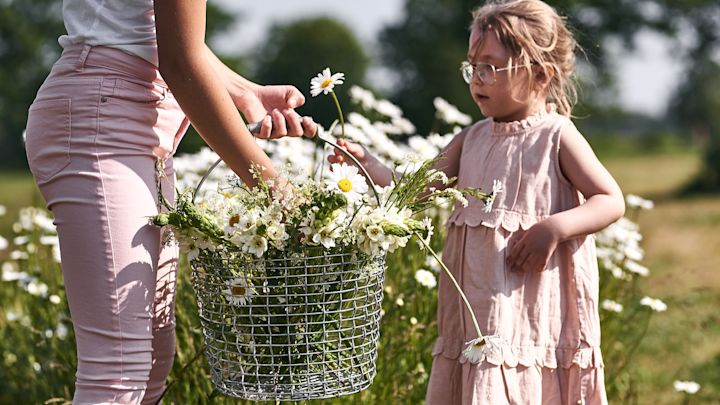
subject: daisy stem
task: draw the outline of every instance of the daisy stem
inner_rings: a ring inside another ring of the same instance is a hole
[[[441,259],[440,259],[436,253],[429,245],[421,236],[418,232],[414,232],[415,236],[420,240],[425,247],[437,261],[453,283],[455,287],[462,299],[470,315],[474,325],[478,338],[482,339],[483,335],[481,331],[477,320],[475,316],[471,306],[467,298],[456,280],[452,274]]]
[[[338,111],[338,114],[341,126],[341,138],[345,140],[344,122],[343,113],[341,109],[339,101],[334,91],[330,89],[330,93],[332,97]]]

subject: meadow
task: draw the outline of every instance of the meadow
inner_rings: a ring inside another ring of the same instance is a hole
[[[720,404],[720,317],[716,310],[720,303],[720,245],[720,195],[687,196],[677,193],[699,168],[700,160],[696,152],[601,157],[626,193],[636,194],[655,201],[655,209],[641,212],[635,220],[639,223],[645,257],[642,263],[650,269],[650,275],[636,280],[642,294],[661,299],[668,306],[666,311],[652,313],[647,331],[623,377],[617,381],[618,396],[610,403],[667,404]],[[0,342],[2,369],[0,376],[5,388],[0,393],[0,402],[64,403],[71,398],[74,364],[71,329],[61,340],[57,324],[69,328],[57,265],[44,265],[51,257],[39,256],[39,276],[48,287],[47,295],[57,295],[63,301],[55,305],[39,295],[28,294],[11,281],[0,282]],[[430,349],[435,336],[435,290],[419,284],[413,276],[417,269],[430,267],[425,257],[414,245],[389,258],[377,376],[372,387],[361,393],[335,400],[315,401],[311,403],[421,403],[431,363]],[[202,358],[191,363],[202,348],[202,338],[185,264],[179,281],[178,308],[178,352],[165,403],[238,403],[213,391]],[[0,204],[6,207],[6,214],[0,217],[0,234],[10,240],[19,209],[28,206],[42,207],[42,201],[28,173],[0,173]],[[672,383],[677,380],[693,380],[702,386],[696,395],[686,395],[675,391]],[[8,251],[0,251],[0,261],[8,260]],[[615,366],[606,359],[606,367],[609,372]]]

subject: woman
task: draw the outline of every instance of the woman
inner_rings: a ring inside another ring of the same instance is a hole
[[[158,212],[157,182],[161,182],[167,199],[172,203],[174,186],[173,154],[190,121],[204,139],[247,184],[254,182],[248,170],[253,163],[264,167],[263,176],[270,179],[278,175],[267,156],[258,148],[237,109],[251,122],[261,122],[259,137],[313,135],[317,127],[309,117],[300,117],[293,109],[305,103],[302,94],[293,86],[260,86],[243,78],[224,65],[204,43],[206,2],[181,0],[113,2],[98,0],[63,0],[63,16],[67,33],[58,39],[64,49],[29,110],[26,144],[29,166],[55,220],[60,240],[63,273],[77,344],[78,365],[74,403],[155,403],[161,394],[174,357],[174,307],[177,248],[162,245],[160,231],[147,220]],[[156,162],[163,162],[164,174],[156,174]]]

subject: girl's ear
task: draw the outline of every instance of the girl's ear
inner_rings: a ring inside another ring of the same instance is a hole
[[[538,64],[534,64],[532,67],[536,86],[537,90],[542,91],[546,89],[553,77],[555,73],[554,68],[551,66],[546,64],[542,65]]]

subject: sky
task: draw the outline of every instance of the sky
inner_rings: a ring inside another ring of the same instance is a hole
[[[262,43],[267,31],[272,24],[291,21],[305,17],[324,15],[335,17],[349,26],[372,55],[376,46],[376,35],[385,26],[402,19],[404,0],[370,0],[354,1],[344,0],[267,0],[263,1],[211,0],[227,11],[241,17],[236,24],[213,44],[220,51],[230,53],[242,53],[257,47]],[[622,106],[629,110],[656,116],[664,114],[670,97],[678,83],[677,77],[682,73],[683,65],[672,57],[672,44],[661,36],[650,32],[641,32],[637,38],[637,48],[630,52],[622,50],[618,44],[608,43],[613,58],[618,85],[618,97]],[[370,71],[371,78],[381,82],[391,80],[379,66]]]

